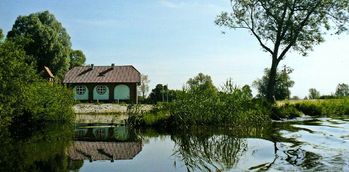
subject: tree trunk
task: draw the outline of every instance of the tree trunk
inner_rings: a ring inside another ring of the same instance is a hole
[[[278,62],[277,58],[273,58],[271,68],[270,67],[269,79],[267,87],[267,93],[266,97],[269,102],[274,103],[275,101],[275,93],[276,79],[277,67],[279,62]]]

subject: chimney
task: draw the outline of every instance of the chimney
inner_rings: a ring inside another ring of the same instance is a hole
[[[94,69],[94,64],[91,64],[91,69]]]

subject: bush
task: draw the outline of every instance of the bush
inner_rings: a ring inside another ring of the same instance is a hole
[[[170,110],[172,121],[176,126],[201,125],[236,125],[255,124],[262,123],[269,120],[269,113],[267,108],[263,105],[261,101],[257,100],[253,100],[248,94],[239,89],[236,89],[230,93],[224,93],[212,94],[204,92],[199,93],[187,92],[183,92],[171,106]]]
[[[347,98],[343,98],[341,99],[330,99],[314,101],[306,101],[298,103],[295,106],[298,110],[303,112],[304,114],[312,116],[319,116],[324,115],[328,116],[337,115],[349,115],[349,99]]]
[[[47,122],[51,121],[72,122],[74,119],[74,114],[72,108],[71,108],[74,102],[72,98],[72,92],[62,86],[50,83],[44,82],[37,82],[32,84],[31,84],[25,89],[24,94],[23,115],[18,117],[20,118],[24,117],[29,120],[33,122]]]
[[[284,119],[291,119],[296,117],[300,117],[302,114],[294,105],[290,105],[286,103],[287,104],[285,104],[281,106],[273,106],[271,116],[271,118],[275,120]]]
[[[152,110],[148,112],[144,112],[140,110],[140,105],[135,105],[131,108],[132,110],[128,112],[129,117],[128,119],[128,123],[132,126],[144,127],[147,126],[167,126],[170,117],[169,112],[169,104],[167,103],[157,103]]]

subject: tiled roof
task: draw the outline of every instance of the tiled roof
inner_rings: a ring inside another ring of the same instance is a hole
[[[136,70],[133,66],[129,65],[127,66],[87,66],[75,67],[67,72],[64,78],[63,83],[140,83],[140,72]]]

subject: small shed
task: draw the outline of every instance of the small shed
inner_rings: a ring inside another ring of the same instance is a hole
[[[73,89],[75,101],[76,100],[93,102],[92,101],[118,102],[122,101],[132,103],[138,103],[137,86],[139,86],[141,81],[141,74],[136,68],[131,65],[120,66],[116,66],[113,64],[110,66],[94,66],[93,64],[89,66],[85,66],[75,67],[67,72],[64,78],[63,83],[67,85]]]
[[[44,66],[44,69],[40,72],[42,73],[40,73],[43,78],[50,82],[53,82],[54,80],[54,76],[51,71],[47,66]]]

